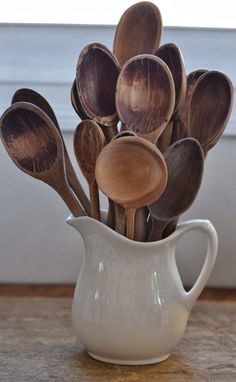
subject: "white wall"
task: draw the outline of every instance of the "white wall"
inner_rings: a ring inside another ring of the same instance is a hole
[[[57,194],[46,185],[20,172],[10,160],[0,143],[0,282],[73,282],[78,274],[83,246],[80,237],[72,228],[67,226],[65,222],[68,211]],[[14,91],[20,87],[31,87],[45,95],[53,106],[65,131],[64,136],[71,156],[74,160],[72,149],[72,130],[79,121],[73,111],[69,101],[70,86],[74,77],[77,57],[80,51],[86,43],[97,40],[111,47],[114,27],[80,27],[18,26],[0,25],[1,50],[0,55],[0,114],[7,107]],[[219,254],[215,268],[209,281],[209,285],[236,286],[236,230],[235,226],[236,216],[236,152],[235,119],[233,114],[228,132],[208,155],[203,182],[198,198],[184,218],[209,218],[216,227],[219,237]],[[188,71],[200,67],[223,70],[235,81],[236,44],[235,31],[197,30],[170,28],[164,31],[165,41],[173,41],[179,45],[184,55]],[[185,284],[191,284],[199,271],[204,256],[205,244],[200,235],[190,233],[178,243],[178,262]],[[107,205],[104,197],[101,205]],[[220,46],[222,50],[221,54],[217,53]]]

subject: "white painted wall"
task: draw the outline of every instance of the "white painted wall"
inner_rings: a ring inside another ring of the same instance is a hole
[[[69,212],[57,194],[46,185],[20,172],[10,160],[2,145],[0,143],[0,282],[40,282],[44,283],[69,282],[75,281],[79,271],[83,246],[82,242],[76,231],[66,225],[65,220]],[[20,87],[31,87],[45,95],[54,107],[63,128],[65,140],[71,156],[75,164],[72,148],[72,130],[79,121],[73,111],[69,101],[70,86],[74,77],[77,56],[86,43],[97,40],[111,47],[114,27],[79,27],[20,26],[0,25],[0,39],[1,43],[0,60],[0,114],[7,107],[14,91]],[[183,218],[209,218],[216,227],[219,237],[219,255],[208,285],[221,286],[236,286],[236,230],[235,226],[236,216],[236,135],[235,108],[228,132],[208,155],[203,182],[199,195],[193,206]],[[164,31],[165,41],[174,41],[179,45],[184,55],[188,71],[200,67],[212,68],[222,70],[235,81],[236,44],[235,31],[197,30],[170,28]],[[190,233],[178,243],[178,262],[185,284],[190,285],[198,273],[204,257],[205,244],[200,234]],[[101,205],[105,207],[106,201],[103,196]],[[78,171],[79,176],[86,189],[86,185]],[[217,53],[220,46],[221,54]]]

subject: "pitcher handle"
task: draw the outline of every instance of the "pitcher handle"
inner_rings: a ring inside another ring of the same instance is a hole
[[[214,265],[216,259],[218,246],[218,239],[216,231],[212,223],[208,220],[191,220],[179,224],[178,227],[172,236],[175,242],[185,233],[189,231],[196,230],[204,233],[207,237],[207,251],[205,261],[200,273],[195,283],[189,291],[184,293],[184,300],[187,305],[191,307],[197,299],[201,293],[210,275]]]

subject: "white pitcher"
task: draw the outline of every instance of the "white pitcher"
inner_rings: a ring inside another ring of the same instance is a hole
[[[72,324],[76,334],[80,341],[91,356],[98,360],[115,364],[140,365],[156,363],[165,360],[183,335],[191,308],[205,285],[215,263],[218,241],[216,232],[211,222],[207,220],[193,220],[179,224],[175,232],[167,238],[156,242],[144,243],[129,240],[115,232],[102,223],[88,217],[74,218],[72,216],[67,219],[68,224],[74,227],[81,235],[85,244],[85,252],[73,299],[72,312]],[[196,230],[206,233],[208,241],[208,247],[205,262],[196,283],[188,293],[184,290],[176,264],[175,257],[175,250],[176,242],[186,231]]]

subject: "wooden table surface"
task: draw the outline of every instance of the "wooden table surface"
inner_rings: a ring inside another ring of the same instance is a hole
[[[212,300],[199,300],[193,308],[184,337],[175,349],[169,359],[162,363],[148,366],[121,366],[105,364],[94,360],[88,356],[73,334],[70,317],[71,303],[71,297],[11,297],[0,294],[0,382],[44,382],[48,381],[73,382],[121,382],[125,381],[148,382],[162,381],[185,382],[205,381],[220,382],[236,381],[236,302],[233,297],[226,302],[222,299]]]

